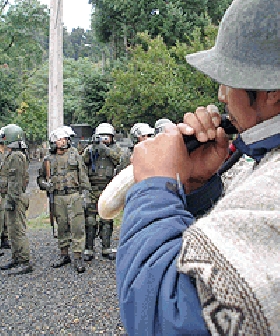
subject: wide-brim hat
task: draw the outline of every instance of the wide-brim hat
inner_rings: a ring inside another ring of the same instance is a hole
[[[232,4],[226,12],[219,27],[218,34],[215,45],[212,49],[188,55],[186,57],[187,62],[220,83],[236,88],[252,90],[276,90],[280,89],[280,0],[234,0]]]

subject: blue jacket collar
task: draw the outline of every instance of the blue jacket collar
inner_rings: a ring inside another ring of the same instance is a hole
[[[237,149],[239,149],[242,153],[247,155],[251,157],[258,162],[264,157],[266,153],[280,146],[280,132],[279,134],[280,126],[280,113],[278,115],[255,126],[238,135],[237,139],[233,142]]]

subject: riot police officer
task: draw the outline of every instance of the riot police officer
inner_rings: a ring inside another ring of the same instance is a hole
[[[113,220],[107,220],[100,218],[98,226],[97,219],[97,205],[99,196],[113,177],[118,166],[120,165],[122,157],[122,150],[114,141],[114,137],[115,131],[113,125],[106,123],[101,123],[96,129],[93,138],[92,144],[86,147],[83,154],[83,159],[86,166],[91,186],[91,206],[86,209],[86,237],[85,260],[89,261],[93,259],[94,255],[94,242],[98,232],[102,242],[102,256],[110,260],[114,260],[116,252],[115,250],[110,249],[110,245],[113,228]]]
[[[134,145],[140,142],[145,140],[150,137],[153,137],[154,135],[154,129],[149,126],[149,124],[145,123],[137,123],[135,124],[134,124],[130,131],[130,133],[131,139]]]
[[[54,199],[54,216],[56,220],[58,228],[58,246],[60,250],[60,257],[57,262],[52,265],[55,269],[71,263],[71,259],[69,255],[69,250],[70,244],[72,241],[72,250],[74,253],[74,269],[79,273],[83,273],[85,270],[82,254],[84,250],[85,242],[85,233],[84,229],[85,225],[84,219],[83,200],[86,201],[87,197],[86,193],[90,187],[83,162],[76,149],[71,148],[68,140],[69,134],[65,129],[59,128],[50,134],[50,155],[45,157],[37,180],[39,186],[41,190],[45,190],[49,193],[53,193]]]
[[[2,188],[6,188],[7,192],[5,199],[5,217],[7,221],[8,233],[11,240],[12,259],[8,264],[1,266],[1,270],[9,270],[18,266],[19,269],[17,273],[24,274],[32,271],[32,266],[30,262],[30,255],[29,242],[26,233],[26,211],[29,206],[29,200],[28,196],[25,192],[29,181],[28,166],[28,161],[25,154],[27,147],[24,140],[24,133],[21,127],[11,124],[4,127],[4,139],[8,152],[4,162],[4,168],[7,172],[6,187],[2,183]]]
[[[7,227],[5,221],[5,211],[4,207],[5,201],[5,196],[7,192],[6,188],[7,184],[7,174],[4,173],[5,148],[4,147],[4,131],[2,127],[0,130],[0,225],[1,245],[1,249],[5,248],[4,244],[5,244],[6,241],[8,245],[8,236]],[[0,256],[4,256],[4,252],[0,252]]]

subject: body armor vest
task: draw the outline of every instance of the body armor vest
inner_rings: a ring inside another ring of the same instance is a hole
[[[50,179],[53,184],[54,190],[65,190],[68,188],[79,188],[79,180],[78,176],[79,166],[77,155],[79,155],[74,150],[70,149],[62,155],[54,154],[51,155],[46,159],[50,161]]]
[[[2,194],[2,195],[7,193],[8,185],[8,174],[7,165],[5,165],[5,161],[6,155],[2,153],[0,153],[0,194]]]
[[[98,149],[95,150],[94,146],[89,146],[87,155],[89,156],[89,164],[87,164],[88,174],[89,179],[91,186],[93,186],[97,184],[106,184],[113,178],[115,169],[115,165],[110,157],[98,153]]]
[[[9,176],[10,174],[14,174],[13,170],[15,169],[10,169],[9,159],[11,161],[13,156],[18,156],[20,159],[21,163],[19,163],[21,167],[23,167],[22,171],[22,175],[19,176],[19,178],[23,178],[22,179],[21,183],[22,187],[21,193],[25,193],[27,187],[29,182],[29,177],[28,168],[29,164],[25,154],[23,152],[19,151],[14,151],[10,152],[6,155],[5,156],[4,161],[4,165],[2,166],[1,173],[3,169],[4,182],[3,184],[4,188],[4,191],[6,187],[6,189],[5,193],[9,192],[8,191],[8,186]]]

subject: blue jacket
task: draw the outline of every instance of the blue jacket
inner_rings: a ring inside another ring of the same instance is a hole
[[[220,177],[215,175],[206,185],[189,195],[185,195],[174,179],[159,177],[150,178],[134,185],[128,192],[121,230],[116,262],[117,272],[117,287],[121,317],[128,335],[150,336],[155,335],[209,335],[202,314],[201,306],[197,294],[194,281],[188,275],[178,272],[176,268],[176,261],[182,245],[182,234],[193,222],[195,218],[202,215],[209,210],[222,194],[222,185]]]

